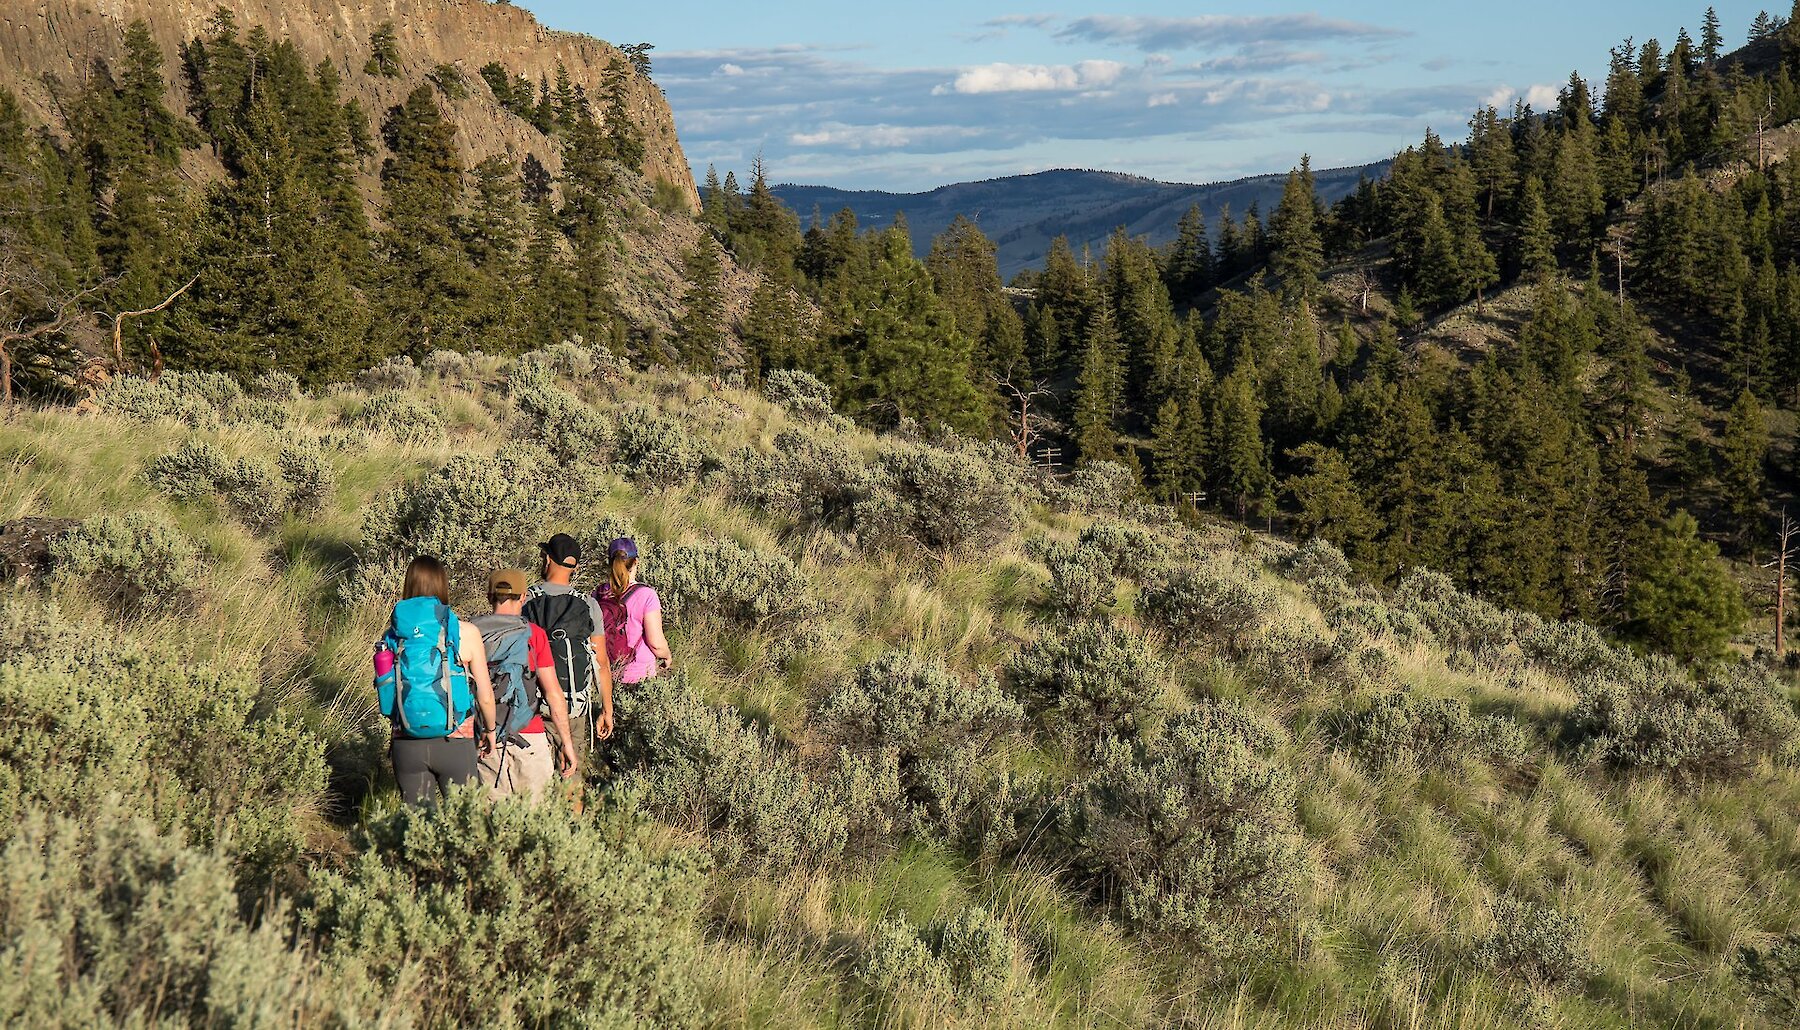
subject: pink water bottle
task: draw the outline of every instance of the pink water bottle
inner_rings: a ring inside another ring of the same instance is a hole
[[[382,641],[377,647],[374,653],[374,668],[377,678],[385,676],[391,672],[394,666],[394,652],[386,641]]]

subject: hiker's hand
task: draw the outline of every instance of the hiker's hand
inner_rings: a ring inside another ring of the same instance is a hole
[[[481,734],[479,748],[480,752],[483,757],[491,756],[497,748],[496,733],[492,730],[486,730]]]
[[[598,739],[607,740],[612,736],[614,728],[614,718],[612,710],[609,706],[601,712],[595,723],[595,733]]]
[[[561,776],[565,779],[570,779],[574,777],[577,771],[579,763],[578,757],[572,743],[566,741],[561,744],[560,755]]]
[[[672,664],[672,658],[666,657],[656,659],[656,663],[659,670],[665,671],[671,668]]]

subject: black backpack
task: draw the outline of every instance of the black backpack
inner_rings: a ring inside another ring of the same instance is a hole
[[[572,592],[564,594],[539,594],[530,598],[523,606],[522,613],[527,621],[540,627],[548,637],[558,679],[569,701],[571,716],[577,715],[587,700],[593,660],[589,642],[596,632],[586,596],[580,593]]]

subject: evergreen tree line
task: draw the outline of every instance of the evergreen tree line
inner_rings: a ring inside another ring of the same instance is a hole
[[[1078,462],[1115,461],[1137,469],[1157,496],[1250,518],[1280,518],[1300,535],[1327,537],[1379,579],[1429,565],[1509,605],[1649,630],[1673,596],[1737,616],[1694,520],[1674,517],[1646,453],[1652,372],[1641,302],[1696,314],[1718,347],[1691,356],[1698,375],[1715,352],[1727,367],[1708,381],[1725,424],[1715,447],[1690,426],[1677,475],[1690,502],[1733,518],[1745,542],[1762,529],[1768,407],[1794,405],[1800,367],[1800,271],[1788,230],[1795,163],[1760,169],[1757,131],[1800,117],[1800,34],[1769,18],[1757,30],[1780,37],[1783,61],[1764,75],[1725,65],[1716,16],[1701,39],[1616,47],[1602,98],[1573,75],[1552,112],[1477,110],[1466,142],[1450,146],[1434,133],[1394,158],[1390,175],[1327,207],[1303,159],[1266,224],[1254,210],[1211,231],[1198,208],[1186,214],[1173,245],[1157,248],[1118,230],[1098,257],[1056,240],[1043,265],[1004,288],[990,242],[970,219],[959,219],[917,260],[904,222],[865,232],[848,209],[806,226],[773,197],[759,162],[748,190],[709,169],[703,194],[709,240],[764,276],[744,333],[750,371],[800,367],[828,381],[851,414],[889,424],[903,418],[996,434],[1036,425],[1036,443]],[[1468,368],[1409,346],[1425,318],[1521,283],[1530,290],[1531,314],[1516,334]],[[1725,191],[1707,189],[1697,172],[1736,159],[1753,165]],[[1022,418],[1027,387],[1047,390],[1049,423]],[[1324,296],[1327,267],[1361,287],[1353,298]],[[1369,291],[1397,295],[1389,316],[1368,306]]]
[[[128,363],[201,367],[246,375],[277,368],[315,383],[347,376],[390,355],[444,348],[513,351],[574,335],[617,339],[624,332],[610,288],[618,255],[617,200],[637,186],[645,151],[622,107],[633,65],[618,58],[597,106],[559,74],[549,107],[564,162],[559,181],[530,155],[521,163],[497,156],[466,168],[439,102],[451,78],[431,75],[374,125],[328,61],[309,67],[291,42],[274,40],[260,25],[244,33],[222,9],[177,56],[190,99],[186,111],[171,111],[160,52],[141,21],[128,27],[122,60],[95,62],[82,83],[53,88],[68,129],[66,142],[27,124],[13,95],[0,94],[0,244],[13,268],[31,268],[39,288],[11,290],[0,302],[9,321],[40,320],[78,290],[91,310],[141,311],[195,278],[178,304],[134,322],[125,340]],[[227,174],[198,189],[180,171],[184,152],[208,147]],[[369,75],[399,75],[389,26],[372,36]],[[372,220],[357,181],[378,158],[381,189]],[[35,357],[47,357],[55,341],[44,339]]]

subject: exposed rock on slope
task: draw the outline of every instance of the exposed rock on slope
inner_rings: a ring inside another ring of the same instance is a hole
[[[469,97],[439,102],[459,130],[457,136],[469,166],[496,153],[520,160],[532,153],[554,174],[561,166],[558,143],[500,107],[477,72],[491,60],[535,82],[546,76],[554,81],[559,62],[574,82],[596,98],[606,68],[622,55],[615,47],[591,37],[549,30],[522,8],[476,0],[14,0],[0,5],[0,83],[18,93],[30,118],[53,125],[60,123],[46,75],[67,83],[78,83],[94,60],[121,56],[123,30],[132,20],[143,19],[167,58],[164,70],[175,109],[185,106],[188,92],[177,56],[180,46],[205,33],[208,20],[221,8],[231,12],[242,29],[263,25],[273,38],[290,40],[310,61],[329,60],[343,75],[346,95],[360,101],[375,123],[440,63],[458,66],[469,83]],[[650,80],[634,76],[627,106],[646,144],[645,177],[677,185],[696,208],[698,199],[666,99]],[[396,79],[364,74],[363,67],[370,55],[369,37],[382,22],[394,23],[402,70]],[[202,179],[217,170],[198,152],[189,171]],[[366,170],[365,190],[374,191],[374,166]]]

